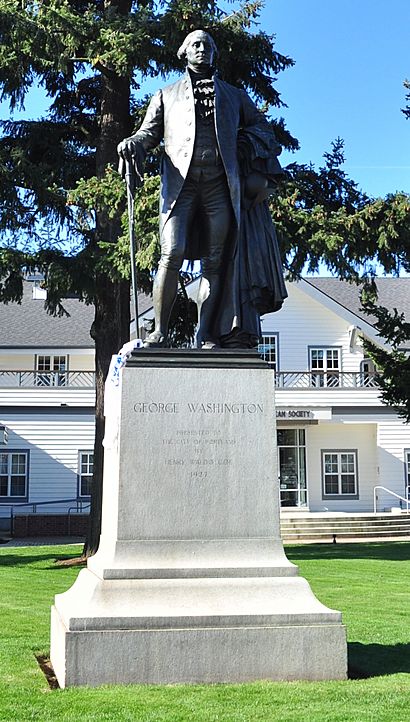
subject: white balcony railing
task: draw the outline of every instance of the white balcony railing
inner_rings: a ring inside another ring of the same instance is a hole
[[[313,370],[315,371],[282,371],[276,372],[275,379],[276,387],[280,389],[287,388],[313,389],[318,390],[325,388],[340,389],[378,389],[376,373],[354,372],[324,371]]]
[[[325,388],[340,389],[378,389],[376,374],[359,372],[346,372],[328,371],[324,372],[315,370],[316,371],[282,371],[276,372],[275,379],[276,387],[280,389],[287,389],[294,388],[319,390]],[[91,371],[42,371],[0,370],[0,388],[48,388],[57,387],[80,388],[95,388],[95,373]]]
[[[12,370],[0,370],[0,388],[49,388],[53,387],[82,388],[94,388],[95,384],[95,373],[92,371],[34,371]]]

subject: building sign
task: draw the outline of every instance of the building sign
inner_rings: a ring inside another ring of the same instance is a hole
[[[277,419],[293,420],[294,419],[300,420],[303,419],[314,419],[314,416],[311,410],[303,409],[292,408],[292,409],[287,408],[285,409],[277,409],[276,414]]]
[[[277,421],[281,421],[312,422],[316,422],[319,420],[330,420],[332,415],[331,412],[331,408],[323,407],[314,408],[290,407],[283,407],[285,408],[278,407],[276,410],[276,415]]]

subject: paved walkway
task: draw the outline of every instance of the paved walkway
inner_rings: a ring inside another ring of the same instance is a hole
[[[0,549],[5,547],[9,548],[14,547],[41,546],[58,545],[65,545],[84,544],[84,537],[73,537],[42,537],[20,538],[11,539],[5,543],[3,542],[0,543]]]
[[[5,543],[0,541],[0,549],[3,548],[37,546],[84,544],[84,538],[76,537],[34,537],[32,538],[24,538],[12,539]],[[410,542],[410,536],[374,537],[359,537],[346,539],[337,535],[337,544],[366,543],[399,542]],[[312,544],[333,544],[331,537],[327,539],[313,539],[305,540],[301,539],[295,540],[286,540],[283,545]]]

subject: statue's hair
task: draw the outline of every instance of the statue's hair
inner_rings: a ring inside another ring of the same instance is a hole
[[[196,29],[198,30],[193,31],[187,35],[179,49],[177,53],[178,60],[186,57],[186,49],[192,38],[192,36],[198,33],[202,33],[208,37],[211,42],[215,57],[218,55],[218,50],[214,40],[211,35],[207,32],[201,29]]]

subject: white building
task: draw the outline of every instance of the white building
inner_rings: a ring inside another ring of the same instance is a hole
[[[378,344],[382,342],[368,316],[361,311],[357,287],[332,278],[315,278],[288,285],[289,297],[280,312],[266,316],[263,320],[262,329],[276,369],[276,391],[280,481],[282,505],[308,509],[312,511],[335,511],[366,512],[373,511],[374,486],[384,486],[399,496],[406,497],[410,480],[410,429],[393,410],[382,403],[375,379],[372,362],[365,357],[362,339],[367,338]],[[378,281],[380,303],[391,309],[396,307],[410,317],[410,279],[384,279]],[[400,505],[400,500],[384,491],[378,490],[378,511]]]
[[[313,511],[369,512],[373,510],[374,486],[383,486],[404,499],[410,480],[410,430],[393,410],[382,404],[371,364],[364,356],[362,338],[369,338],[381,344],[371,320],[361,311],[356,287],[331,278],[316,278],[288,284],[289,297],[280,312],[265,316],[262,321],[264,341],[260,349],[276,371],[276,394],[281,497],[283,506]],[[93,318],[93,308],[71,298],[63,302],[71,317],[52,318],[44,310],[44,296],[36,282],[26,282],[23,304],[0,305],[0,517],[9,518],[11,508],[18,513],[75,511],[88,501],[93,460],[94,410],[94,351],[89,331]],[[379,279],[380,301],[390,308],[396,307],[410,317],[410,279]],[[403,504],[398,498],[379,490],[378,509],[382,510]],[[141,310],[141,317],[148,318],[153,314],[146,308]]]
[[[29,512],[61,511],[77,505],[76,499],[89,500],[90,471],[92,467],[93,455],[95,391],[94,386],[94,356],[93,343],[89,333],[93,317],[93,308],[72,299],[65,299],[64,305],[70,317],[53,318],[44,311],[44,293],[36,280],[24,282],[24,296],[21,304],[0,304],[0,426],[4,428],[0,438],[0,516],[10,518],[10,510]],[[65,505],[17,506],[28,502],[33,503],[63,499],[70,500]]]

